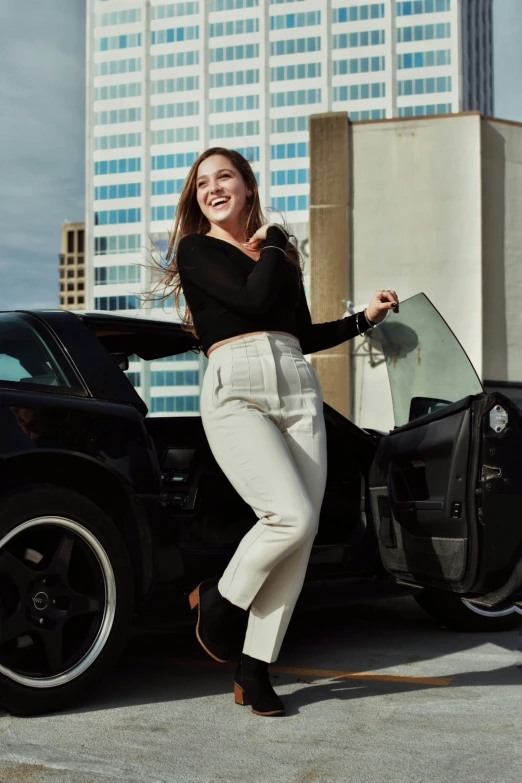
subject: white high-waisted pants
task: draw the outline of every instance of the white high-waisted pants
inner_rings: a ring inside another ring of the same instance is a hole
[[[276,660],[297,599],[301,591],[318,522],[325,489],[327,468],[326,438],[321,387],[315,369],[304,357],[298,339],[279,333],[264,332],[239,338],[212,351],[203,381],[200,403],[202,422],[212,452],[218,464],[240,496],[253,508],[259,520],[243,538],[218,584],[219,592],[234,604],[250,611],[243,653],[268,662]]]

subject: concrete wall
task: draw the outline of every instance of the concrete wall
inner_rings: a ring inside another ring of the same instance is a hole
[[[314,321],[331,320],[342,294],[362,308],[377,289],[394,288],[402,300],[422,291],[430,298],[459,339],[482,380],[522,382],[522,178],[522,125],[483,117],[476,113],[353,124],[345,140],[349,151],[334,150],[334,127],[339,124],[340,113],[314,116],[314,144],[311,148],[311,176],[320,178],[323,188],[339,180],[332,159],[347,167],[351,183],[347,204],[352,207],[351,220],[336,219],[331,208],[327,231],[320,231],[319,211],[327,206],[317,199],[315,232],[321,244],[310,244],[311,295]],[[348,343],[351,360],[346,367],[333,350],[329,361],[338,363],[335,372],[330,364],[327,401],[344,412],[343,398],[349,415],[358,425],[389,429],[394,423],[385,365],[375,345],[372,357],[368,351],[371,342],[358,338]],[[339,239],[346,243],[347,288],[339,268]],[[339,372],[353,376],[341,384],[338,380]],[[322,377],[327,365],[315,360]],[[354,280],[350,286],[350,263]]]
[[[352,129],[354,210],[353,215],[354,275],[354,302],[365,304],[376,289],[392,288],[404,299],[422,291],[429,297],[455,332],[481,375],[482,370],[481,177],[480,155],[481,143],[481,118],[477,113],[450,117],[426,118],[355,124]],[[356,424],[386,429],[394,425],[384,365],[372,368],[366,356],[359,354],[363,347],[352,341],[356,355],[356,391],[353,413]]]
[[[522,298],[522,125],[513,123],[483,119],[482,127],[483,231],[483,379],[522,382],[522,317],[520,313]]]
[[[350,128],[346,113],[337,112],[326,115],[317,115],[310,123],[310,153],[316,165],[311,169],[310,186],[310,258],[316,261],[310,264],[310,312],[314,323],[328,322],[343,317],[344,309],[342,298],[352,299],[352,286],[351,199],[352,195],[350,174],[352,170]],[[326,350],[314,353],[311,358],[312,363],[319,373],[324,400],[345,416],[350,416],[351,380],[350,344],[345,342]]]

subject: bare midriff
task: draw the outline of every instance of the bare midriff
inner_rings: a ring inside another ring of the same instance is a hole
[[[261,331],[251,332],[234,336],[215,343],[209,348],[207,354],[207,358],[209,357],[211,352],[217,348],[221,346],[244,337],[254,334],[262,334],[267,332],[275,334],[282,334],[298,339],[295,335],[282,331],[268,330]]]

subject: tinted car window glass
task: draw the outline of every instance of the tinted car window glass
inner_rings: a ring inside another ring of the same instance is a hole
[[[435,308],[423,293],[401,302],[399,314],[392,314],[375,331],[373,339],[379,340],[385,357],[393,403],[395,426],[402,426],[410,420],[435,411],[446,405],[483,391],[482,385],[470,360],[454,334]]]
[[[57,363],[50,350],[26,320],[16,315],[3,313],[0,317],[0,382],[16,382],[26,384],[33,384],[71,388],[71,384],[67,380]]]

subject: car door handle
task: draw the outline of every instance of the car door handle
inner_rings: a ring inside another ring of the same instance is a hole
[[[180,483],[185,482],[189,479],[189,473],[177,472],[166,472],[161,474],[163,484],[172,485],[176,485]]]
[[[436,511],[444,509],[444,501],[426,500],[424,501],[394,501],[394,505],[399,509],[404,509],[408,508],[426,511]]]

